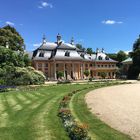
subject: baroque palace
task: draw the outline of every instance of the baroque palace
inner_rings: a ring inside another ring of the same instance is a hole
[[[85,79],[84,71],[88,70],[90,72],[90,76],[89,77],[97,78],[97,79],[101,78],[101,72],[105,72],[107,75],[106,79],[107,78],[115,78],[115,74],[117,69],[116,64],[118,62],[111,59],[105,54],[104,49],[101,50],[97,49],[95,54],[87,54],[85,51],[78,49],[74,43],[74,42],[73,38],[70,43],[65,43],[65,42],[61,40],[61,36],[59,33],[57,36],[57,41],[55,42],[48,42],[45,37],[43,37],[43,41],[41,46],[35,50],[33,51],[32,58],[32,63],[35,69],[41,71],[45,74],[47,79],[52,80],[58,80],[57,73],[60,72],[60,71],[64,73],[64,79],[75,80]]]

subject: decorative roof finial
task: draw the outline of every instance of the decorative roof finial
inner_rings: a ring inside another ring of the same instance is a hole
[[[74,45],[74,38],[72,36],[71,40],[71,44]]]
[[[103,47],[101,52],[104,53],[105,52],[104,49]]]
[[[61,36],[58,32],[57,38],[57,42],[60,42],[61,40]]]
[[[44,33],[43,36],[43,44],[46,43],[46,37]]]
[[[99,53],[99,48],[97,48],[96,51],[96,53]]]

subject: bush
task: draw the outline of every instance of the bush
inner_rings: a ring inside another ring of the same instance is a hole
[[[93,78],[90,77],[89,80],[89,82],[92,82]]]
[[[0,84],[7,85],[31,85],[36,84],[36,85],[40,84],[44,84],[45,80],[45,77],[42,72],[38,71],[31,67],[23,68],[19,67],[7,66],[8,67],[4,67],[2,71],[0,71],[0,77],[1,75]]]
[[[87,78],[88,77],[90,73],[87,69],[85,72],[84,70],[84,74]]]
[[[101,72],[100,75],[102,78],[103,79],[105,79],[107,75],[105,72]]]
[[[64,72],[60,71],[57,73],[57,77],[60,78],[64,77]]]

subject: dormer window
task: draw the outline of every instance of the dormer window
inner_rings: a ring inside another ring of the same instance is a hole
[[[65,56],[70,57],[70,53],[71,52],[67,51],[65,52]]]
[[[80,54],[81,57],[84,58],[84,54]]]
[[[98,59],[101,60],[102,60],[102,56],[99,56]]]
[[[39,57],[44,57],[44,52],[40,52]]]
[[[107,60],[109,60],[109,57],[107,56],[104,58]]]

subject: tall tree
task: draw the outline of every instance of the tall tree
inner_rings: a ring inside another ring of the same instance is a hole
[[[0,46],[4,46],[5,47],[8,42],[8,44],[10,49],[17,51],[18,50],[23,51],[24,41],[24,40],[21,36],[16,30],[15,28],[10,26],[11,25],[8,25],[2,28],[0,28]]]
[[[87,53],[91,55],[92,54],[94,53],[92,48],[87,48]]]
[[[82,45],[80,44],[76,44],[76,47],[81,50],[83,49]]]
[[[133,45],[133,52],[130,53],[130,54],[132,58],[133,62],[132,66],[130,66],[128,73],[128,78],[131,79],[136,79],[138,76],[140,72],[140,34],[139,37],[135,42]]]
[[[120,50],[117,54],[117,61],[120,62],[124,61],[127,57],[127,55],[124,51]]]

